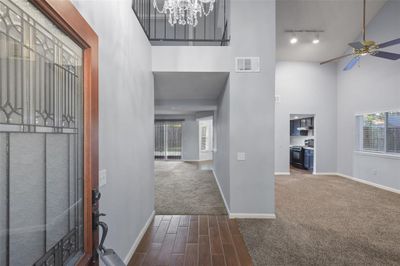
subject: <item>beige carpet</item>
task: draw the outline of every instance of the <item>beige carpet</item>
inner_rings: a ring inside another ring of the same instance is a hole
[[[213,176],[212,171],[206,170],[199,170],[198,163],[188,163],[177,161],[155,161],[155,206],[156,214],[172,214],[176,215],[185,214],[198,214],[221,215],[227,213],[217,185]]]
[[[293,176],[280,176],[276,178],[276,220],[241,220],[239,224],[247,246],[254,261],[255,265],[400,265],[400,195],[368,186],[339,177],[329,176],[297,175]]]

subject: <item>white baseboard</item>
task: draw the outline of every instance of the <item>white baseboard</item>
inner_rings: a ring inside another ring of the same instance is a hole
[[[391,192],[395,193],[400,194],[400,190],[385,186],[361,179],[339,173],[336,173],[336,175],[341,177],[355,181],[361,183],[368,185],[385,190]]]
[[[312,174],[317,175],[331,175],[335,176],[339,174],[335,172],[315,172]]]
[[[212,171],[213,175],[218,187],[222,198],[224,202],[224,204],[230,218],[230,210],[228,205],[221,187],[216,174],[213,168]]]
[[[275,214],[265,213],[231,213],[221,187],[216,174],[214,170],[212,170],[214,177],[215,180],[219,189],[221,196],[223,199],[225,207],[228,213],[229,218],[232,219],[274,219],[276,218]]]
[[[283,176],[291,175],[290,174],[290,172],[275,172],[274,175]]]
[[[124,262],[127,266],[134,254],[134,253],[143,237],[151,223],[155,215],[155,211],[153,211],[148,219],[146,223],[142,229],[139,234],[125,258],[124,261]]]
[[[272,213],[230,213],[229,218],[232,219],[276,219],[276,215]]]

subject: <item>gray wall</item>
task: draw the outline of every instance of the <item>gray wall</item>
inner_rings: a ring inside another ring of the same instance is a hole
[[[230,198],[231,213],[244,213],[260,214],[275,213],[274,196],[274,115],[275,67],[275,1],[238,0],[231,3],[231,32],[232,36],[231,47],[233,57],[248,56],[259,56],[261,60],[261,73],[241,73],[231,72],[230,77]],[[246,152],[246,161],[237,161],[237,152]]]
[[[243,0],[236,0],[231,2],[231,30],[232,38],[231,45],[227,47],[166,47],[160,46],[152,47],[153,59],[153,71],[167,71],[226,72],[230,72],[229,107],[229,130],[230,134],[229,145],[229,164],[223,166],[230,169],[224,171],[229,174],[229,196],[231,212],[249,214],[267,214],[274,213],[274,105],[275,69],[275,1]],[[234,73],[234,57],[241,56],[261,56],[261,73]],[[246,161],[237,161],[237,152],[244,152],[248,155]],[[223,137],[217,135],[217,146]],[[242,40],[252,40],[247,42]]]
[[[131,0],[110,1],[102,0],[95,1],[73,0],[75,5],[99,36],[100,46],[99,56],[100,60],[100,103],[100,169],[106,169],[108,176],[106,185],[102,187],[101,211],[106,213],[107,217],[103,218],[109,225],[109,234],[107,238],[106,245],[115,249],[123,259],[127,255],[139,233],[154,210],[154,167],[153,163],[154,147],[154,97],[153,76],[151,70],[151,47],[131,8]]]
[[[182,159],[185,160],[199,160],[199,128],[198,123],[195,117],[191,116],[186,118],[183,124],[182,139]]]
[[[280,96],[280,102],[275,104],[275,172],[289,172],[290,116],[290,114],[315,114],[314,122],[315,124],[315,140],[316,172],[336,172],[336,132],[337,120],[336,116],[337,108],[337,93],[336,70],[335,64],[330,64],[322,66],[316,63],[298,62],[278,62],[276,68],[276,90],[275,94]]]
[[[368,56],[362,58],[360,65],[349,72],[341,71],[348,60],[341,61],[338,66],[338,133],[338,172],[386,186],[394,188],[400,189],[400,181],[399,177],[400,161],[399,159],[388,158],[355,153],[355,115],[359,113],[400,110],[400,61],[395,61],[385,60]],[[367,28],[367,38],[381,42],[391,40],[399,37],[400,19],[400,1],[388,1],[377,15],[369,24]],[[400,53],[400,46],[385,49],[385,50]]]
[[[156,115],[156,119],[162,119],[166,120],[171,119],[180,119],[184,120],[182,124],[182,160],[190,161],[193,160],[199,160],[199,129],[195,114],[191,115]]]
[[[230,130],[229,123],[230,119],[229,108],[229,87],[230,87],[228,78],[225,89],[220,96],[218,100],[218,108],[215,117],[215,127],[216,146],[216,150],[214,154],[214,169],[216,177],[223,193],[223,195],[229,208],[230,194],[230,173],[229,148]]]

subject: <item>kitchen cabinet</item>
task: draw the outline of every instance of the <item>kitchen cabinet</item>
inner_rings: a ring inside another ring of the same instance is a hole
[[[290,136],[300,136],[300,130],[299,132],[298,128],[301,127],[301,120],[291,120],[290,123]]]
[[[312,117],[308,118],[307,118],[292,120],[290,120],[290,136],[301,136],[301,133],[299,129],[298,131],[298,128],[302,128],[313,129],[314,125],[314,118]]]
[[[294,134],[294,120],[290,120],[290,136],[293,136]]]
[[[304,152],[304,168],[308,170],[313,170],[314,152],[312,149],[305,149]]]

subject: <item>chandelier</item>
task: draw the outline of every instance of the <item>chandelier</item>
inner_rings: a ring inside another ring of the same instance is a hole
[[[178,23],[181,25],[190,25],[194,27],[198,24],[198,17],[207,16],[213,11],[214,7],[215,0],[164,0],[163,8],[159,9],[157,2],[157,0],[154,0],[153,5],[156,10],[160,13],[167,15],[169,23],[173,26]],[[208,5],[208,10],[206,9],[206,5]]]

